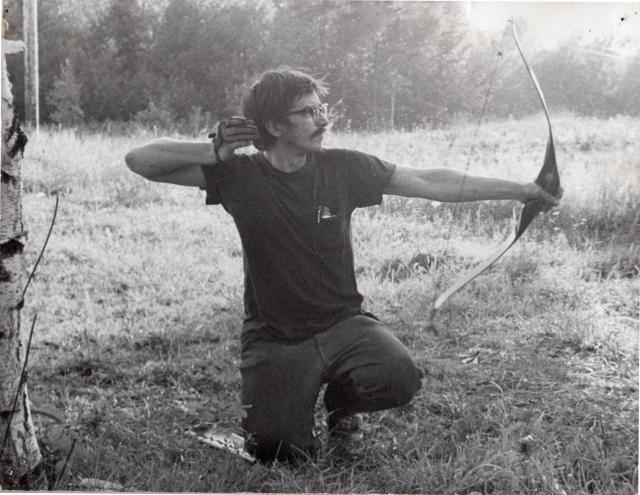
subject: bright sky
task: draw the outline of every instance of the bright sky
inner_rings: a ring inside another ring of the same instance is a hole
[[[551,50],[569,37],[577,34],[583,36],[586,42],[612,37],[612,45],[602,47],[598,54],[604,56],[624,58],[640,50],[640,2],[618,3],[601,3],[583,2],[579,3],[561,2],[487,2],[465,1],[465,7],[468,23],[487,34],[500,33],[511,16],[526,23],[528,27],[526,35],[521,37],[528,48],[535,46]]]

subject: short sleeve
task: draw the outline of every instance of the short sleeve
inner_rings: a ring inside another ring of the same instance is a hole
[[[203,165],[202,170],[205,180],[205,185],[204,189],[206,193],[205,205],[216,205],[221,204],[222,200],[221,190],[222,180],[220,167],[217,163],[216,165]]]
[[[354,151],[348,151],[348,156],[346,162],[348,167],[349,189],[350,201],[352,208],[373,206],[378,205],[382,202],[383,189],[387,186],[396,166],[380,159],[372,155]]]
[[[205,203],[208,205],[215,205],[222,204],[226,208],[225,204],[229,197],[233,188],[236,187],[239,179],[237,171],[246,169],[246,163],[249,158],[244,155],[238,155],[227,161],[211,165],[203,165],[202,169],[205,180],[205,186],[206,196]]]

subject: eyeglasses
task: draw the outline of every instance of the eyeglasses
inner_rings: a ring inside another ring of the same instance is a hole
[[[290,111],[284,115],[289,115],[298,114],[307,115],[311,116],[314,121],[318,121],[322,118],[327,119],[328,117],[328,104],[326,103],[316,106],[309,106],[299,110]]]

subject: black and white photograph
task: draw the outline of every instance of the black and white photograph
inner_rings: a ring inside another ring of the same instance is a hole
[[[640,278],[640,3],[303,0],[6,0],[2,4],[2,145],[0,217],[0,490],[87,492],[320,493],[631,495],[638,493]]]

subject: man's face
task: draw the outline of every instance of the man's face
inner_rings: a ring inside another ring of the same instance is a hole
[[[279,127],[282,133],[279,138],[279,142],[293,148],[297,151],[304,152],[318,151],[322,149],[323,136],[325,129],[329,122],[327,118],[320,111],[313,112],[313,109],[320,106],[321,102],[319,96],[315,92],[299,96],[288,111],[285,122]]]

